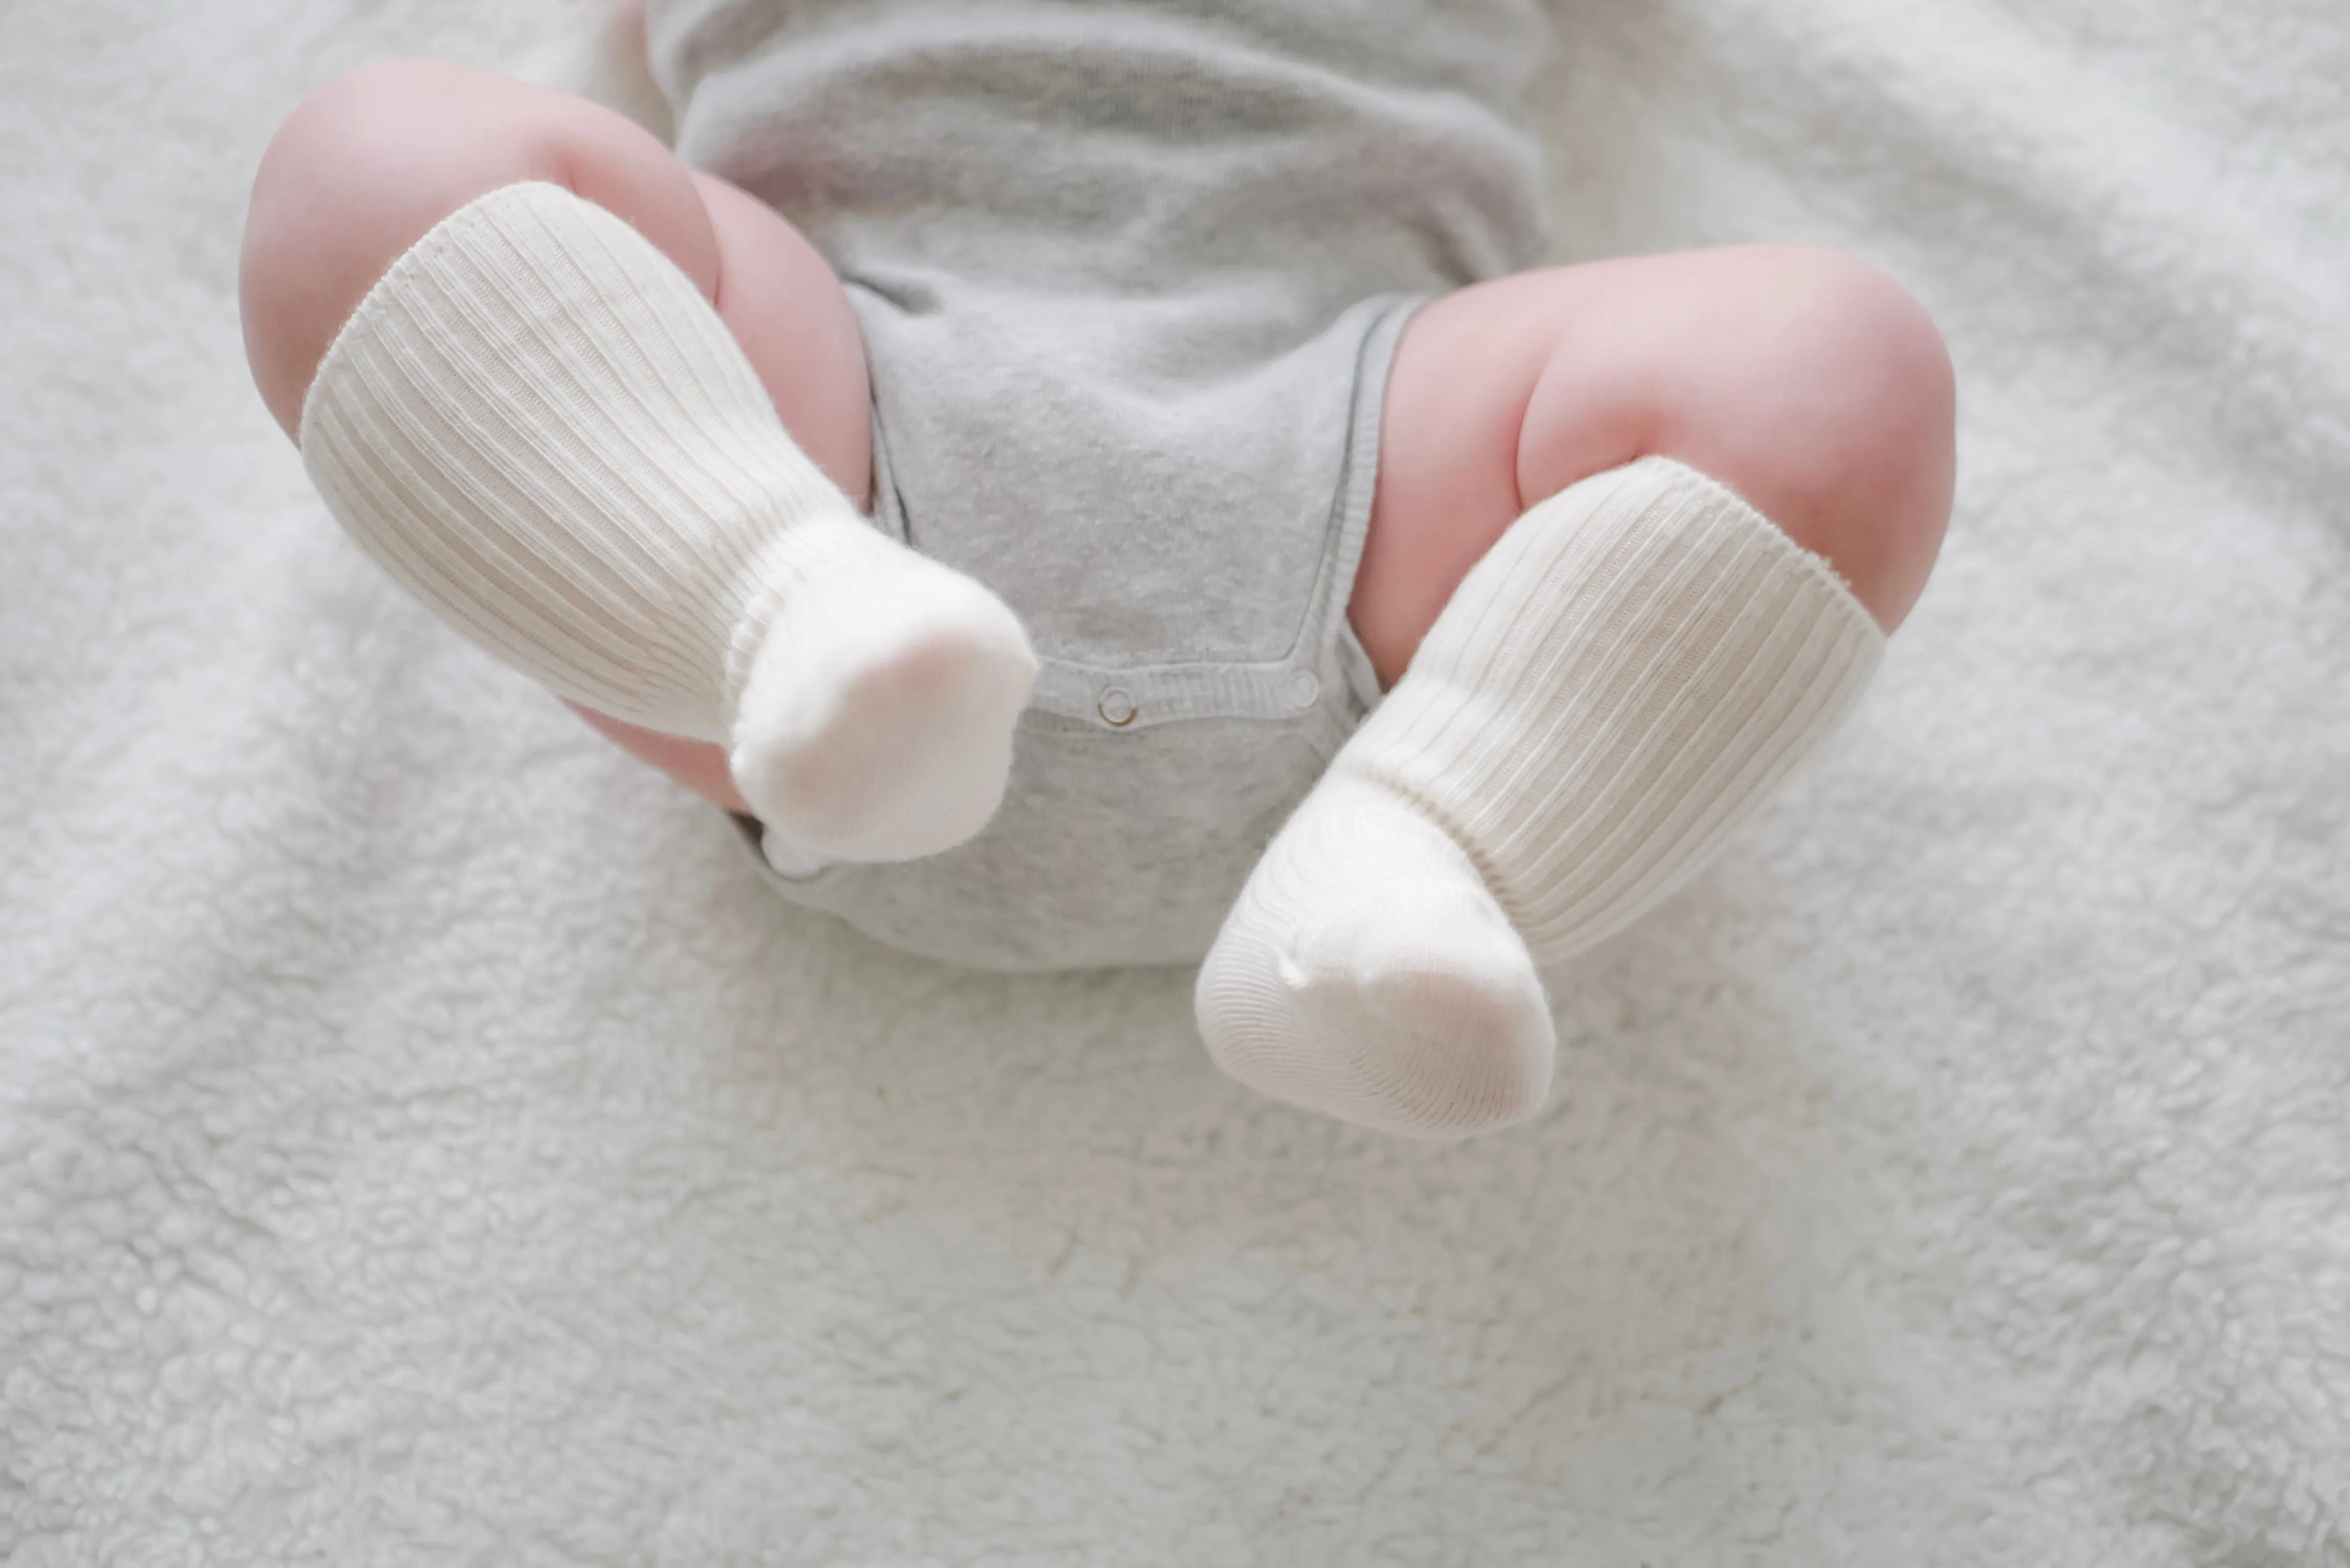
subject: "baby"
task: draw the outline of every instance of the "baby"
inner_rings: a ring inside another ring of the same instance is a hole
[[[1547,40],[1533,0],[653,0],[646,57],[677,118],[676,149],[588,101],[441,64],[388,63],[331,82],[294,113],[261,165],[244,251],[243,310],[255,379],[336,516],[368,553],[461,631],[572,702],[617,742],[736,815],[782,893],[904,948],[972,964],[1022,969],[1199,960],[1198,1023],[1216,1062],[1266,1093],[1393,1133],[1453,1137],[1530,1116],[1547,1095],[1555,1043],[1540,971],[1621,928],[1687,879],[1849,711],[1930,569],[1948,514],[1953,474],[1951,372],[1933,326],[1897,285],[1848,258],[1755,246],[1542,270],[1531,78]]]

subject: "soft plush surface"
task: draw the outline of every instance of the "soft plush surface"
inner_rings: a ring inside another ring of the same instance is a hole
[[[485,1563],[2350,1563],[2350,15],[2332,1],[1564,0],[1559,236],[1565,256],[1772,236],[1854,248],[1908,280],[1946,326],[1965,397],[1960,514],[1943,568],[1854,729],[1700,886],[1561,978],[1562,1089],[1535,1126],[1451,1150],[1394,1144],[1252,1099],[1203,1060],[1180,972],[1003,980],[926,966],[770,901],[724,826],[401,601],[331,528],[244,379],[232,286],[244,192],[274,121],[334,68],[399,51],[513,63],[580,22],[556,0],[277,0],[182,8],[86,0],[8,10],[0,67],[0,1553],[16,1564]]]

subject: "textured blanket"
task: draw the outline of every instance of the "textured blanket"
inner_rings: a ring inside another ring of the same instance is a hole
[[[1562,258],[1771,237],[1849,248],[1908,281],[1948,331],[1964,398],[1960,510],[1942,568],[1855,726],[1698,886],[1562,976],[1559,1094],[1531,1127],[1446,1150],[1390,1143],[1252,1098],[1204,1061],[1177,971],[1007,980],[925,965],[770,899],[725,826],[404,602],[333,529],[244,376],[233,287],[244,194],[276,120],[334,69],[397,52],[515,67],[586,25],[557,0],[259,0],[184,7],[79,0],[6,8],[0,88],[0,1557],[15,1564],[2350,1564],[2350,13],[2335,0],[1560,0],[1556,232]]]

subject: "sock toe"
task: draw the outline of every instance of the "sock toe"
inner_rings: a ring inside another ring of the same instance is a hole
[[[863,596],[837,616],[806,604],[794,606],[791,624],[770,636],[754,659],[737,705],[729,760],[738,786],[755,814],[796,844],[827,859],[868,862],[908,860],[944,851],[981,832],[1002,801],[1012,766],[1014,732],[1038,667],[1016,618],[993,594],[954,573],[910,567],[895,592]]]
[[[1539,979],[1523,943],[1483,889],[1446,880],[1395,883],[1305,936],[1282,968],[1306,1031],[1327,1044],[1329,1062],[1349,1081],[1356,1119],[1409,1137],[1453,1137],[1497,1128],[1534,1116],[1547,1097],[1555,1054],[1554,1028]]]
[[[1469,877],[1408,876],[1282,916],[1245,904],[1203,966],[1197,1000],[1201,1028],[1211,1057],[1230,1075],[1274,1097],[1390,1134],[1430,1139],[1457,1138],[1510,1125],[1536,1114],[1547,1097],[1555,1055],[1555,1032],[1541,981],[1524,945],[1485,888]]]

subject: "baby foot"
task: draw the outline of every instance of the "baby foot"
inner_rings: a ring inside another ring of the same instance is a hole
[[[442,223],[396,262],[337,338],[316,379],[301,421],[305,462],[351,536],[456,628],[563,696],[629,726],[726,745],[738,789],[771,830],[778,859],[902,860],[939,852],[980,832],[1005,792],[1014,726],[1038,667],[1015,617],[981,585],[879,535],[788,433],[740,346],[695,284],[629,223],[554,184],[522,183],[481,197]]]
[[[1528,511],[1457,588],[1394,690],[1345,747],[1253,875],[1201,972],[1197,1011],[1211,1052],[1228,1071],[1267,1092],[1372,1127],[1430,1137],[1471,1132],[1531,1116],[1546,1092],[1555,1042],[1535,973],[1617,930],[1689,878],[1849,711],[1878,660],[1883,634],[1825,562],[1806,553],[1735,495],[1688,467],[1653,457],[1582,482]]]
[[[942,852],[979,833],[999,806],[1008,782],[1014,727],[1039,668],[1024,632],[1011,610],[978,583],[857,525],[858,535],[783,592],[769,630],[752,659],[735,706],[729,760],[738,789],[763,823],[804,859],[896,862]]]
[[[1555,1061],[1555,1029],[1531,955],[1464,853],[1436,826],[1399,797],[1364,782],[1334,777],[1310,795],[1261,860],[1201,970],[1195,1003],[1209,1054],[1228,1073],[1268,1095],[1379,1130],[1422,1138],[1452,1138],[1499,1127],[1534,1115],[1546,1098]]]

